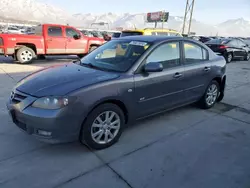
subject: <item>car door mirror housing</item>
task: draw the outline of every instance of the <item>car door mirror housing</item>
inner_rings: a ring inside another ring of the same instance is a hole
[[[72,37],[76,40],[81,38],[81,36],[79,35],[75,35]]]
[[[144,68],[144,72],[149,72],[147,73],[152,72],[159,72],[163,71],[163,65],[161,63],[157,62],[152,62],[145,64]]]

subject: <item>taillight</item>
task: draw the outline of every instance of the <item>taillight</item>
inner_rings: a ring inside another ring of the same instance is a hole
[[[229,46],[222,45],[218,48],[223,49],[229,48],[227,47]]]

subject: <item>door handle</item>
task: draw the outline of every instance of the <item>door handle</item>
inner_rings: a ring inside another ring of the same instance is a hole
[[[205,67],[204,70],[206,72],[210,71],[212,69],[209,67]]]
[[[179,78],[183,76],[182,74],[177,72],[178,73],[175,73],[173,77],[175,78]]]

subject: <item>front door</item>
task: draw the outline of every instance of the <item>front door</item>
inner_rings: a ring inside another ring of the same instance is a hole
[[[63,28],[59,26],[49,26],[47,31],[46,44],[46,54],[65,54],[66,52],[65,48],[66,44],[66,38],[63,33]]]
[[[135,86],[135,97],[137,105],[136,106],[136,110],[138,114],[138,118],[142,117],[165,110],[179,105],[183,103],[184,98],[183,87],[184,87],[183,82],[184,74],[183,76],[184,69],[181,63],[180,52],[180,47],[179,42],[169,42],[162,45],[158,47],[145,59],[144,64],[152,62],[158,62],[162,64],[164,68],[163,72],[146,73],[140,72],[134,76]]]
[[[208,85],[212,80],[212,68],[211,64],[208,59],[208,52],[206,49],[199,45],[195,44],[191,42],[185,42],[183,43],[184,51],[184,69],[185,81],[184,79],[185,85],[185,97],[188,103],[199,99],[204,93]]]
[[[65,31],[66,33],[67,40],[66,47],[66,53],[69,54],[82,54],[86,53],[87,50],[88,52],[88,49],[86,49],[88,40],[78,31],[73,28],[67,27]],[[75,38],[75,36],[80,36],[79,38]]]

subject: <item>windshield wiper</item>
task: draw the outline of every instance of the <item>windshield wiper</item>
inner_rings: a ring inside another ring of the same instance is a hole
[[[105,70],[101,68],[97,66],[96,66],[91,63],[85,64],[87,63],[80,63],[80,65],[85,66],[91,68],[101,70]]]

